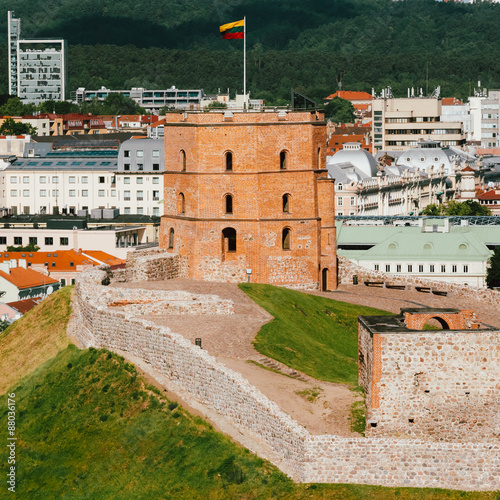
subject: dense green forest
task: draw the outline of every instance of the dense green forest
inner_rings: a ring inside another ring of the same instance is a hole
[[[500,88],[500,5],[487,3],[464,4],[429,0],[272,0],[119,0],[0,0],[5,13],[0,20],[0,29],[4,36],[0,57],[7,63],[6,26],[8,9],[14,9],[21,22],[23,37],[64,37],[69,42],[69,90],[82,86],[94,89],[103,85],[113,89],[141,86],[152,88],[204,88],[207,93],[230,88],[233,93],[242,91],[242,40],[221,40],[218,25],[247,17],[247,85],[253,96],[265,98],[270,102],[288,98],[292,86],[318,100],[335,91],[340,79],[344,89],[369,91],[391,85],[396,96],[405,96],[407,87],[421,87],[429,93],[439,84],[444,96],[467,97],[480,80],[488,88]],[[7,91],[7,74],[0,74],[0,93]]]

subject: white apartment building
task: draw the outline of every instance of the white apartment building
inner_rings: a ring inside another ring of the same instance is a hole
[[[384,98],[375,98],[372,102],[373,115],[372,134],[374,151],[381,150],[403,151],[418,145],[420,141],[427,140],[439,141],[442,146],[454,146],[461,147],[465,142],[465,136],[460,122],[442,122],[440,118],[442,113],[441,102],[438,98],[413,97],[405,98],[382,97]]]
[[[61,101],[65,99],[66,93],[67,68],[66,63],[67,46],[65,40],[59,39],[39,39],[25,40],[21,39],[21,20],[15,18],[13,12],[9,10],[8,15],[9,59],[9,93],[17,96],[25,102],[32,103],[40,103],[47,100]]]

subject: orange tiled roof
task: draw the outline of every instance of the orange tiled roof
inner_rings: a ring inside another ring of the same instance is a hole
[[[59,281],[44,275],[36,271],[29,269],[25,269],[20,267],[10,268],[10,274],[0,270],[0,276],[15,286],[19,289],[23,289],[32,287],[59,283]]]
[[[335,97],[339,97],[343,99],[354,101],[359,100],[373,100],[373,96],[367,92],[357,91],[338,91],[325,98],[329,100]]]
[[[463,105],[463,102],[460,100],[454,97],[450,97],[452,98],[442,98],[442,105],[448,106],[459,105]]]
[[[23,300],[11,302],[7,303],[9,306],[17,310],[19,313],[24,314],[30,310],[38,304],[42,299],[41,297],[37,297],[35,298],[23,299]]]
[[[74,250],[59,250],[61,251],[49,252],[0,252],[0,262],[8,261],[14,259],[24,259],[33,265],[43,265],[47,262],[49,265],[49,271],[76,271],[76,266],[82,265],[87,266],[95,266],[96,262],[84,254],[80,254]],[[52,266],[54,262],[56,266]],[[74,266],[70,266],[72,262]]]
[[[478,199],[483,200],[500,200],[500,192],[498,192],[498,190],[493,189],[491,190],[486,192],[478,196]]]
[[[126,260],[115,257],[105,252],[97,250],[90,250],[88,251],[84,251],[83,254],[95,259],[101,263],[109,264],[111,267],[118,266],[122,266],[126,264]]]

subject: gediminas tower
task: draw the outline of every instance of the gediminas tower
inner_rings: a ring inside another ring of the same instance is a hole
[[[321,288],[329,290],[336,289],[336,240],[334,220],[334,180],[328,178],[326,167],[326,126],[323,113],[319,111],[246,113],[223,112],[167,114],[165,126],[164,215],[161,222],[160,247],[167,251],[188,257],[188,277],[212,281],[249,281],[307,289]]]

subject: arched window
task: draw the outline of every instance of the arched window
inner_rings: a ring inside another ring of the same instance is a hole
[[[291,248],[291,232],[290,228],[284,228],[282,232],[282,249],[285,250],[290,250]]]
[[[186,171],[186,154],[184,150],[181,150],[180,153],[180,157],[181,169],[182,171]]]
[[[225,167],[226,171],[232,171],[233,169],[233,156],[232,152],[226,152],[225,157]]]
[[[317,167],[318,169],[321,168],[321,147],[318,147],[317,154]]]
[[[287,169],[288,167],[288,152],[285,150],[284,150],[280,152],[280,169]]]
[[[169,234],[169,244],[168,248],[171,249],[175,248],[174,247],[174,230],[175,229],[171,228]]]
[[[185,197],[183,193],[181,192],[178,197],[178,213],[180,214],[184,214],[185,212]]]
[[[225,213],[228,214],[232,214],[233,212],[233,199],[232,195],[229,194],[225,196]]]
[[[236,252],[236,230],[233,228],[225,228],[222,232],[223,253],[230,252]]]
[[[290,195],[288,194],[284,194],[282,198],[282,204],[283,212],[285,213],[289,213],[290,211]]]

